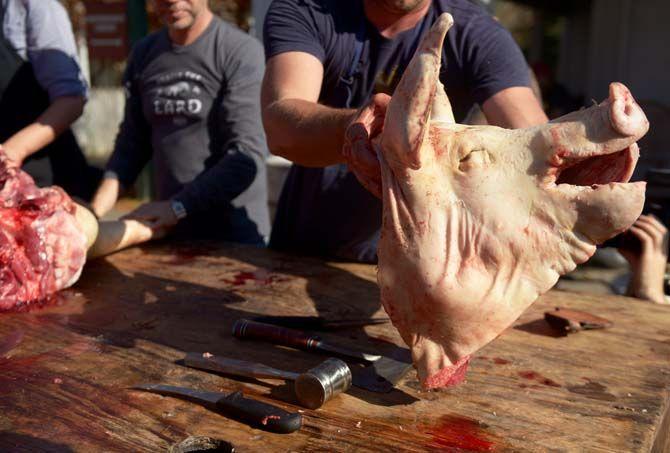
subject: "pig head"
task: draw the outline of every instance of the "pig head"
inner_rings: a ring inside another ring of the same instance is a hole
[[[643,210],[645,183],[628,183],[639,155],[636,141],[648,131],[647,119],[625,86],[612,82],[607,100],[544,125],[525,129],[511,130],[490,126],[456,125],[447,95],[438,78],[443,40],[454,19],[445,12],[422,41],[390,102],[381,134],[372,141],[381,165],[383,209],[382,233],[378,251],[378,278],[383,306],[411,350],[420,381],[426,389],[454,384],[463,379],[470,355],[500,335],[533,302],[556,283],[560,275],[569,272],[592,256],[597,244],[629,228]]]

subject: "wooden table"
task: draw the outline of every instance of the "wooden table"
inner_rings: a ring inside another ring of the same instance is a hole
[[[55,304],[33,312],[0,314],[0,358],[0,392],[0,451],[160,451],[190,436],[207,436],[232,442],[238,451],[620,451],[670,451],[670,308],[616,296],[594,296],[555,291],[543,296],[521,319],[473,359],[465,385],[436,392],[422,392],[412,371],[392,394],[376,394],[358,390],[340,396],[317,411],[304,410],[304,428],[291,435],[270,434],[228,419],[189,402],[126,389],[138,383],[157,382],[223,391],[243,390],[245,394],[297,411],[289,388],[280,381],[238,381],[182,367],[173,363],[189,350],[257,360],[272,366],[303,371],[324,359],[320,356],[232,338],[229,333],[235,319],[260,314],[318,314],[330,318],[381,315],[374,266],[341,264],[275,254],[263,249],[204,244],[164,244],[132,249],[87,265],[79,284],[61,294]],[[542,313],[555,306],[582,309],[614,321],[613,328],[558,337],[542,320]],[[338,333],[350,344],[394,355],[402,341],[389,324]]]

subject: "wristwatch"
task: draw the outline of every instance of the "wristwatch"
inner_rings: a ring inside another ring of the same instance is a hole
[[[182,202],[181,202],[177,200],[172,200],[171,203],[171,208],[175,216],[179,221],[187,216],[187,212]]]

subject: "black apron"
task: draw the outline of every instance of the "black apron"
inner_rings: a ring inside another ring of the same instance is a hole
[[[6,38],[2,27],[4,16],[4,7],[0,13],[0,143],[3,143],[14,134],[35,121],[50,105],[48,93],[41,87],[36,79],[31,63],[23,60]],[[90,200],[102,175],[103,171],[89,166],[71,130],[67,129],[50,144],[26,159],[21,168],[33,177],[37,185],[41,187],[57,185],[63,188],[69,194],[86,200]]]

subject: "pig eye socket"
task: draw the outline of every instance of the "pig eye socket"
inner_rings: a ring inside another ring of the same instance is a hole
[[[459,162],[459,170],[464,171],[470,169],[484,166],[491,163],[491,157],[489,153],[484,149],[473,149],[462,157]]]

